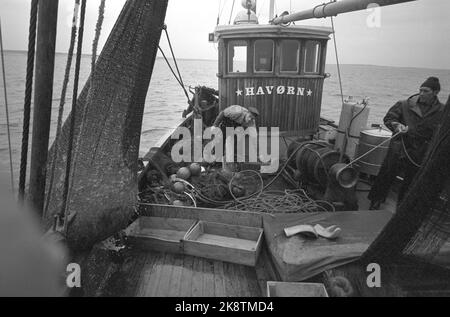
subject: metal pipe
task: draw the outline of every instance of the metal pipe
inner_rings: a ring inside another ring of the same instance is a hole
[[[57,28],[58,0],[48,0],[44,1],[39,1],[38,14],[38,25],[37,40],[36,63],[35,89],[33,123],[33,130],[31,156],[30,181],[30,200],[32,205],[39,216],[42,216],[45,197],[46,171],[51,117],[55,55],[55,49]]]
[[[324,18],[337,15],[341,13],[345,13],[355,11],[363,10],[367,9],[370,4],[374,4],[380,6],[385,6],[398,4],[406,2],[417,1],[415,0],[344,0],[337,2],[331,2],[317,6],[312,9],[306,10],[299,12],[283,16],[278,17],[272,20],[272,24],[279,24],[309,19],[314,18]]]

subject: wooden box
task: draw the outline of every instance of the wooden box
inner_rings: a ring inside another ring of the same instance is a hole
[[[323,284],[319,283],[301,283],[281,282],[277,282],[267,281],[267,296],[270,297],[328,297],[328,294]]]
[[[200,221],[189,233],[183,242],[185,254],[217,260],[250,266],[255,266],[260,250],[263,230],[259,228],[223,224],[210,222]]]
[[[132,244],[145,250],[153,250],[162,252],[177,253],[182,253],[182,241],[190,230],[194,227],[197,222],[196,220],[188,219],[167,218],[155,217],[141,217],[128,228],[128,239]]]

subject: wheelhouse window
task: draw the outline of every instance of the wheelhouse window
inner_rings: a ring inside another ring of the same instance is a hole
[[[320,49],[321,47],[320,42],[316,41],[306,41],[305,46],[304,68],[304,72],[307,73],[316,74],[320,72]]]
[[[247,73],[247,54],[248,46],[246,41],[230,41],[228,45],[228,73]]]
[[[274,42],[271,40],[256,40],[254,44],[254,72],[273,72],[274,56]]]
[[[293,40],[283,40],[280,42],[281,52],[281,72],[293,72],[298,73],[299,69],[300,44],[299,41]]]

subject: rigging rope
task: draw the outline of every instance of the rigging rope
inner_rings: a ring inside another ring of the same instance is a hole
[[[25,198],[26,173],[27,167],[29,138],[30,120],[31,108],[32,90],[34,69],[35,47],[36,40],[37,22],[38,0],[32,0],[30,14],[28,48],[25,91],[24,110],[21,156],[19,183],[19,201],[23,203]]]
[[[64,215],[64,231],[68,230],[67,229],[67,217],[66,211],[69,189],[69,182],[71,174],[71,168],[72,154],[74,142],[74,135],[76,115],[76,108],[78,93],[78,89],[79,79],[81,60],[85,18],[86,8],[86,0],[82,0],[81,5],[80,23],[79,30],[78,40],[77,45],[77,51],[75,71],[74,85],[72,103],[72,108],[70,126],[68,148],[66,163],[66,169],[62,202],[62,207],[59,215],[62,216]]]
[[[230,14],[230,16],[228,24],[230,25],[231,23],[232,16],[234,8],[235,2],[235,0],[233,0],[232,6]]]
[[[101,2],[99,6],[98,15],[93,43],[92,48],[91,71],[91,76],[90,87],[88,95],[88,103],[93,97],[93,90],[95,71],[98,44],[104,19],[105,5],[105,0],[101,0]],[[93,151],[93,161],[96,155],[100,140],[99,139]],[[102,131],[104,130],[107,118],[105,117],[102,123]],[[86,116],[87,110],[86,106],[83,111],[82,119]],[[84,129],[84,121],[82,121],[80,132]],[[78,148],[79,143],[81,132],[78,137],[77,144]],[[74,156],[77,157],[77,154]]]
[[[44,209],[44,214],[46,214],[48,210],[50,200],[53,190],[54,179],[58,156],[59,146],[63,120],[64,109],[66,98],[67,87],[69,82],[70,72],[71,69],[77,31],[77,22],[80,3],[80,0],[75,0],[72,24],[71,36],[70,43],[66,65],[64,78],[59,107],[59,111],[58,116],[56,133],[53,152],[51,172],[50,173],[49,188],[47,193],[45,206]]]
[[[167,25],[164,25],[163,28],[164,32],[166,33],[167,41],[169,44],[170,51],[172,55],[172,58],[175,64],[175,66],[177,70],[178,76],[177,75],[170,64],[170,63],[160,46],[158,46],[159,51],[161,52],[166,62],[175,78],[178,82],[183,90],[184,94],[185,94],[189,104],[191,99],[192,98],[190,98],[183,81],[183,77],[181,77],[181,73],[179,68],[178,67],[177,58],[176,60],[175,54],[172,47],[172,43],[170,41],[169,34],[167,31]]]
[[[11,139],[10,132],[9,113],[8,102],[7,98],[6,77],[5,71],[4,54],[1,23],[1,18],[0,20],[0,46],[1,52],[2,68],[2,72],[4,88],[4,94],[5,102],[6,114],[7,128],[8,142],[10,161],[10,174],[11,180],[10,178],[12,191],[14,194],[14,178],[13,165],[12,152]]]
[[[333,37],[337,66],[338,76],[340,88],[340,91],[342,106],[344,105],[344,100],[343,89],[341,73],[340,69],[340,65],[337,46],[336,35],[333,17],[330,17],[331,21],[332,29],[333,33]],[[348,129],[346,132],[346,137],[345,137],[343,146],[341,150],[340,162],[342,162],[345,152],[346,146],[347,148],[348,136]]]
[[[95,35],[92,47],[92,56],[91,73],[94,74],[96,60],[97,58],[97,52],[99,40],[103,23],[104,19],[105,5],[105,0],[101,0],[99,7],[98,19],[96,25]],[[91,84],[92,86],[92,81]]]

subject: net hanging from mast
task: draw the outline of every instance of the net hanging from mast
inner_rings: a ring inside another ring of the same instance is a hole
[[[140,137],[145,100],[155,60],[167,6],[167,0],[128,0],[125,5],[95,65],[95,71],[89,78],[77,100],[74,125],[74,140],[78,140],[71,158],[72,162],[71,185],[67,201],[66,238],[70,246],[76,249],[88,247],[94,243],[104,239],[127,226],[136,202],[138,161]],[[62,128],[56,162],[49,161],[49,166],[55,164],[54,189],[48,199],[48,209],[44,216],[47,228],[51,227],[54,215],[61,209],[68,147],[71,141],[69,137],[71,113]],[[50,151],[54,151],[54,144]]]

